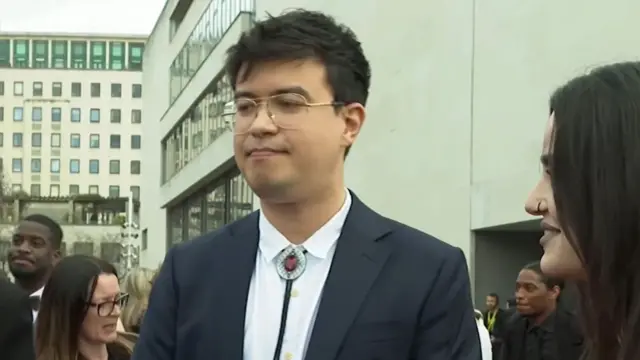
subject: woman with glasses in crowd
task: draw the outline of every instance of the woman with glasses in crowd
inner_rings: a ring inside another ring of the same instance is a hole
[[[36,326],[36,356],[38,360],[130,360],[134,344],[130,337],[119,334],[116,329],[122,306],[128,296],[121,293],[117,273],[114,267],[106,261],[89,256],[73,255],[62,259],[54,269],[42,295],[40,309]]]
[[[123,284],[123,289],[128,295],[128,299],[126,304],[122,310],[121,319],[125,330],[134,333],[139,333],[141,324],[148,305],[148,301],[151,290],[152,283],[155,273],[153,270],[145,268],[134,268],[125,277]]]
[[[640,360],[640,62],[628,62],[604,66],[571,80],[556,91],[550,102],[550,116],[546,127],[541,158],[544,172],[526,203],[526,209],[530,214],[542,217],[543,236],[540,241],[545,251],[540,264],[545,275],[577,281],[581,306],[580,318],[584,319],[587,360]]]

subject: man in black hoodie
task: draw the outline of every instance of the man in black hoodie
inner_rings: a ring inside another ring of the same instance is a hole
[[[28,295],[19,286],[12,284],[7,278],[0,278],[0,358],[8,360],[35,360],[33,333],[33,326],[32,311]]]

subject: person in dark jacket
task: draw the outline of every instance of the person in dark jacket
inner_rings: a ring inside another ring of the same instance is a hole
[[[540,269],[540,263],[536,262],[527,265],[521,270],[516,281],[516,292],[517,312],[508,319],[505,328],[500,360],[579,360],[583,351],[583,339],[579,328],[578,321],[574,314],[557,307],[558,300],[564,286],[562,281],[545,276]]]
[[[32,311],[28,294],[22,290],[19,286],[12,284],[7,278],[0,278],[0,358],[10,360],[35,360],[35,355],[33,341],[33,326]]]
[[[500,352],[505,323],[509,315],[504,310],[500,308],[500,300],[497,293],[489,293],[486,298],[486,310],[482,313],[483,317],[483,321],[485,326],[489,332],[491,338],[493,358],[498,359]]]

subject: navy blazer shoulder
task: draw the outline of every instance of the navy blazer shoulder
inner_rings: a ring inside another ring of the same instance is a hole
[[[481,360],[480,346],[470,292],[470,283],[466,259],[461,250],[419,230],[382,216],[367,207],[354,194],[352,204],[338,241],[330,272],[325,283],[304,360],[401,359],[424,360]],[[243,359],[246,303],[258,247],[258,211],[242,219],[170,249],[154,286],[133,359],[138,360],[236,360]]]

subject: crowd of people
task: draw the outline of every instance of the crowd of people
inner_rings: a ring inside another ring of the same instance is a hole
[[[498,310],[498,298],[494,295],[480,321],[473,308],[467,262],[462,251],[432,236],[376,213],[344,185],[344,163],[365,122],[372,68],[354,32],[326,14],[298,9],[258,21],[229,48],[224,67],[235,94],[233,120],[235,162],[260,202],[261,209],[236,222],[170,249],[156,278],[150,281],[150,271],[121,282],[112,264],[87,256],[60,257],[61,228],[40,214],[27,217],[17,226],[9,259],[18,287],[2,281],[0,341],[2,359],[83,360],[131,359],[136,360],[358,360],[481,360],[487,333],[494,355],[503,360],[573,360],[584,354],[584,360],[635,360],[640,358],[640,269],[637,264],[640,248],[640,62],[605,65],[569,81],[552,95],[540,159],[544,172],[524,205],[527,212],[542,219],[544,254],[540,262],[522,268],[515,283],[516,309],[512,314]],[[566,280],[576,282],[580,307],[577,313],[557,307]],[[35,345],[30,331],[35,319]],[[146,291],[153,284],[148,303]],[[117,331],[120,319],[124,332]]]
[[[137,268],[127,273],[124,279],[120,278],[114,265],[97,257],[82,255],[61,256],[60,248],[63,236],[63,232],[59,224],[47,216],[35,214],[26,217],[16,226],[8,253],[9,269],[14,279],[14,284],[5,278],[0,280],[0,358],[10,360],[130,360],[147,305],[155,272],[149,269]]]

